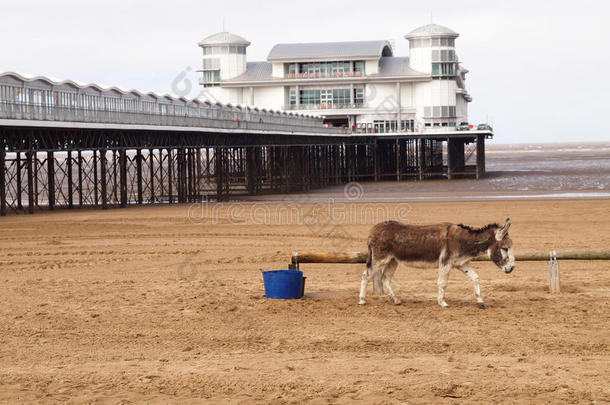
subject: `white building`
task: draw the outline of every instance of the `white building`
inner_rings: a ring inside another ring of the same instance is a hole
[[[274,46],[270,52],[266,62],[247,62],[247,48],[251,43],[239,36],[226,32],[215,34],[204,39],[198,44],[203,50],[203,76],[200,82],[204,87],[209,98],[225,103],[255,106],[264,108],[322,115],[329,124],[380,133],[396,132],[430,131],[436,129],[449,130],[468,120],[467,103],[472,100],[465,87],[465,76],[468,71],[459,63],[455,49],[455,41],[459,34],[443,26],[431,24],[416,29],[405,36],[410,46],[410,57],[396,57],[389,41],[374,41],[280,44]]]

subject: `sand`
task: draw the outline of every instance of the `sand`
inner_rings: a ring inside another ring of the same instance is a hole
[[[478,309],[467,279],[453,271],[447,291],[448,310],[436,305],[436,271],[399,266],[394,287],[403,304],[394,307],[386,297],[370,295],[368,306],[356,305],[362,265],[302,265],[308,282],[304,300],[282,301],[264,299],[260,269],[284,269],[293,250],[363,250],[370,222],[388,216],[416,223],[451,221],[480,225],[512,216],[511,236],[517,249],[547,251],[551,249],[607,249],[610,244],[610,203],[608,199],[354,203],[340,205],[347,218],[337,226],[318,203],[228,203],[205,208],[186,205],[46,213],[1,218],[0,251],[0,403],[221,403],[448,404],[609,403],[610,279],[609,262],[561,261],[562,293],[548,294],[546,262],[519,263],[513,274],[505,275],[491,263],[476,263],[488,309]]]

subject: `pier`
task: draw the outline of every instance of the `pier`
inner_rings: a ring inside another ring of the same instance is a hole
[[[69,81],[55,81],[45,77],[27,77],[14,73],[0,73],[0,215],[89,206],[102,208],[123,207],[132,204],[181,203],[204,201],[221,201],[242,195],[301,192],[352,181],[397,181],[433,178],[483,177],[485,173],[485,139],[493,136],[492,131],[461,131],[432,129],[423,132],[359,133],[347,129],[324,127],[321,117],[228,104],[213,103]]]

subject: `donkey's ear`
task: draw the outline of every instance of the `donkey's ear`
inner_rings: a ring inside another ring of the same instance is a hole
[[[499,228],[496,232],[495,236],[497,241],[501,241],[506,235],[507,234],[511,224],[511,222],[510,218],[507,218],[505,223],[503,227]]]

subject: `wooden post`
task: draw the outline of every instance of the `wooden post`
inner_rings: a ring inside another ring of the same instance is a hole
[[[33,164],[33,160],[35,152],[31,149],[27,152],[26,152],[28,185],[28,212],[33,215],[34,212],[34,185]]]
[[[47,151],[47,163],[48,185],[48,198],[49,210],[54,210],[55,206],[55,168],[54,151]]]
[[[70,150],[66,153],[68,153],[67,157],[67,161],[68,193],[68,204],[69,208],[73,208],[73,185],[72,164],[72,151]]]
[[[6,179],[5,175],[6,171],[5,161],[6,153],[4,147],[4,145],[0,144],[0,216],[7,216],[6,187]]]
[[[103,148],[100,152],[100,162],[101,190],[100,188],[101,195],[102,209],[108,209],[107,181],[107,156],[106,158],[107,150]]]

